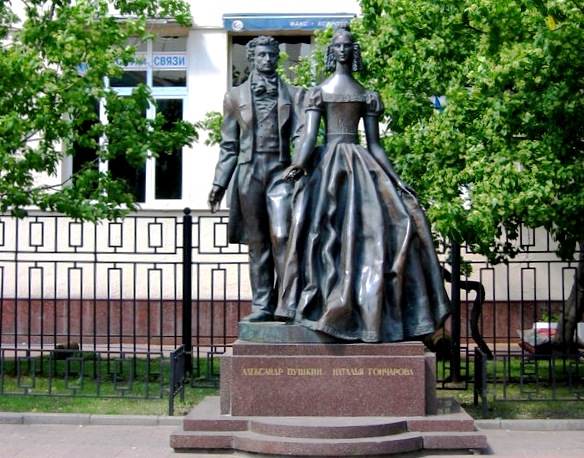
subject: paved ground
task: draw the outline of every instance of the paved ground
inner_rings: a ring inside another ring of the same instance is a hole
[[[170,434],[181,424],[181,417],[104,416],[0,413],[0,458],[7,458],[147,458],[188,457],[211,458],[253,456],[241,454],[197,454],[175,453],[169,445]],[[543,458],[584,457],[584,420],[551,420],[511,421],[479,420],[476,425],[487,434],[490,449],[483,454],[517,458]]]

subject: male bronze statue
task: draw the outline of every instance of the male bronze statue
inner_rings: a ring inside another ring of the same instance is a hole
[[[229,243],[247,243],[249,251],[249,266],[252,295],[252,312],[243,320],[257,322],[273,320],[278,300],[278,293],[290,225],[293,184],[283,178],[283,172],[291,163],[291,144],[299,137],[304,89],[283,83],[276,72],[279,55],[279,44],[273,37],[261,36],[251,40],[247,46],[247,57],[252,70],[246,82],[226,92],[223,103],[223,120],[221,130],[220,152],[211,191],[208,198],[209,207],[213,213],[217,211],[227,188],[231,184],[229,200],[230,212],[228,227]]]

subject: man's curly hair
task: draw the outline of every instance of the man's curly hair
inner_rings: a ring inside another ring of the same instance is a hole
[[[271,47],[276,53],[278,57],[280,53],[280,49],[279,47],[280,43],[270,36],[259,36],[247,42],[246,49],[246,55],[249,62],[253,63],[255,55],[255,49],[258,45]]]

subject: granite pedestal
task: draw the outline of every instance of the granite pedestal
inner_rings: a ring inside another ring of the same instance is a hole
[[[425,352],[423,343],[371,344],[268,344],[237,341],[230,352],[221,358],[221,413],[236,416],[416,416],[435,413],[435,354]]]
[[[486,437],[477,432],[472,419],[453,400],[436,400],[435,357],[419,342],[373,344],[332,342],[329,337],[298,326],[279,323],[240,323],[240,338],[221,359],[221,375],[220,396],[208,398],[189,413],[182,425],[171,437],[171,446],[177,451],[227,450],[286,456],[387,456],[430,449],[464,452],[486,448]]]

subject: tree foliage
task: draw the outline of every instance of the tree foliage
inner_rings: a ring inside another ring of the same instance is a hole
[[[583,140],[584,118],[584,5],[575,0],[442,0],[360,0],[363,16],[352,26],[360,41],[367,68],[361,77],[368,86],[379,91],[385,103],[391,135],[385,137],[385,146],[401,176],[417,190],[435,228],[450,240],[468,245],[495,263],[515,254],[521,226],[547,228],[559,243],[559,255],[572,259],[578,243],[583,239],[584,217],[584,155]],[[437,110],[432,103],[437,95],[445,103]]]
[[[197,138],[196,126],[186,122],[177,122],[170,126],[160,114],[154,119],[145,119],[144,112],[154,101],[147,86],[138,86],[130,96],[122,97],[107,86],[107,77],[120,77],[122,72],[120,64],[132,61],[136,51],[134,44],[154,37],[148,27],[148,20],[154,18],[173,18],[183,25],[190,23],[189,4],[181,0],[119,0],[112,2],[100,0],[27,0],[22,2],[22,11],[12,11],[9,2],[0,3],[0,114],[0,212],[24,217],[28,208],[62,212],[78,219],[91,221],[119,217],[136,208],[134,197],[123,180],[117,179],[94,164],[88,164],[63,183],[55,185],[41,185],[38,176],[56,176],[65,157],[75,155],[80,146],[97,150],[97,162],[123,157],[132,165],[140,165],[151,155],[161,154],[189,144]],[[96,108],[100,103],[108,121],[101,123]]]

